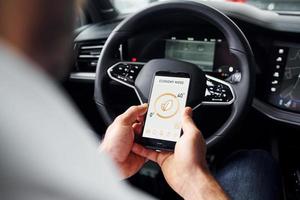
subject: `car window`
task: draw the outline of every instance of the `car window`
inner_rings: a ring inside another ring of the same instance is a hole
[[[229,2],[244,3],[249,5],[254,6],[260,9],[273,11],[290,12],[299,12],[300,10],[300,0],[205,0],[208,1],[217,1],[221,3],[224,2]],[[111,1],[114,6],[120,13],[124,14],[131,13],[148,6],[150,4],[156,2],[167,1],[165,0],[115,0],[111,0]]]

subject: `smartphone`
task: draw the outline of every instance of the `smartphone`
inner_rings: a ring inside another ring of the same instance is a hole
[[[157,150],[173,151],[176,143],[180,137],[182,133],[181,125],[182,115],[187,101],[189,90],[190,82],[190,78],[189,74],[185,73],[179,73],[165,72],[161,71],[156,73],[153,79],[152,84],[152,88],[150,92],[149,100],[148,105],[148,109],[144,123],[142,134],[139,138],[140,143],[145,147]]]

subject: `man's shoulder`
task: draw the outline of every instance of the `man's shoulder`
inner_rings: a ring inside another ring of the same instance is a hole
[[[56,129],[70,131],[76,128],[77,130],[88,129],[90,128],[77,110],[73,103],[58,84],[37,66],[27,58],[15,52],[11,48],[0,44],[0,81],[1,79],[0,90],[1,95],[0,102],[0,121],[10,123],[14,123],[11,127],[24,125],[31,129],[41,128],[42,132],[48,132],[53,131]]]

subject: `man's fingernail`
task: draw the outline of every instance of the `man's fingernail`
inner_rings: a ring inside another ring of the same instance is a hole
[[[148,104],[146,103],[142,104],[141,106],[146,108],[147,106],[148,108]]]
[[[192,116],[192,108],[191,107],[187,107],[187,114],[190,116]]]

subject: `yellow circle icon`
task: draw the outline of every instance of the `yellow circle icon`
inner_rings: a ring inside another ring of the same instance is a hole
[[[179,109],[179,102],[176,96],[177,95],[175,95],[171,93],[164,93],[157,97],[154,104],[155,112],[160,118],[164,118],[165,119],[170,118],[177,114]]]

